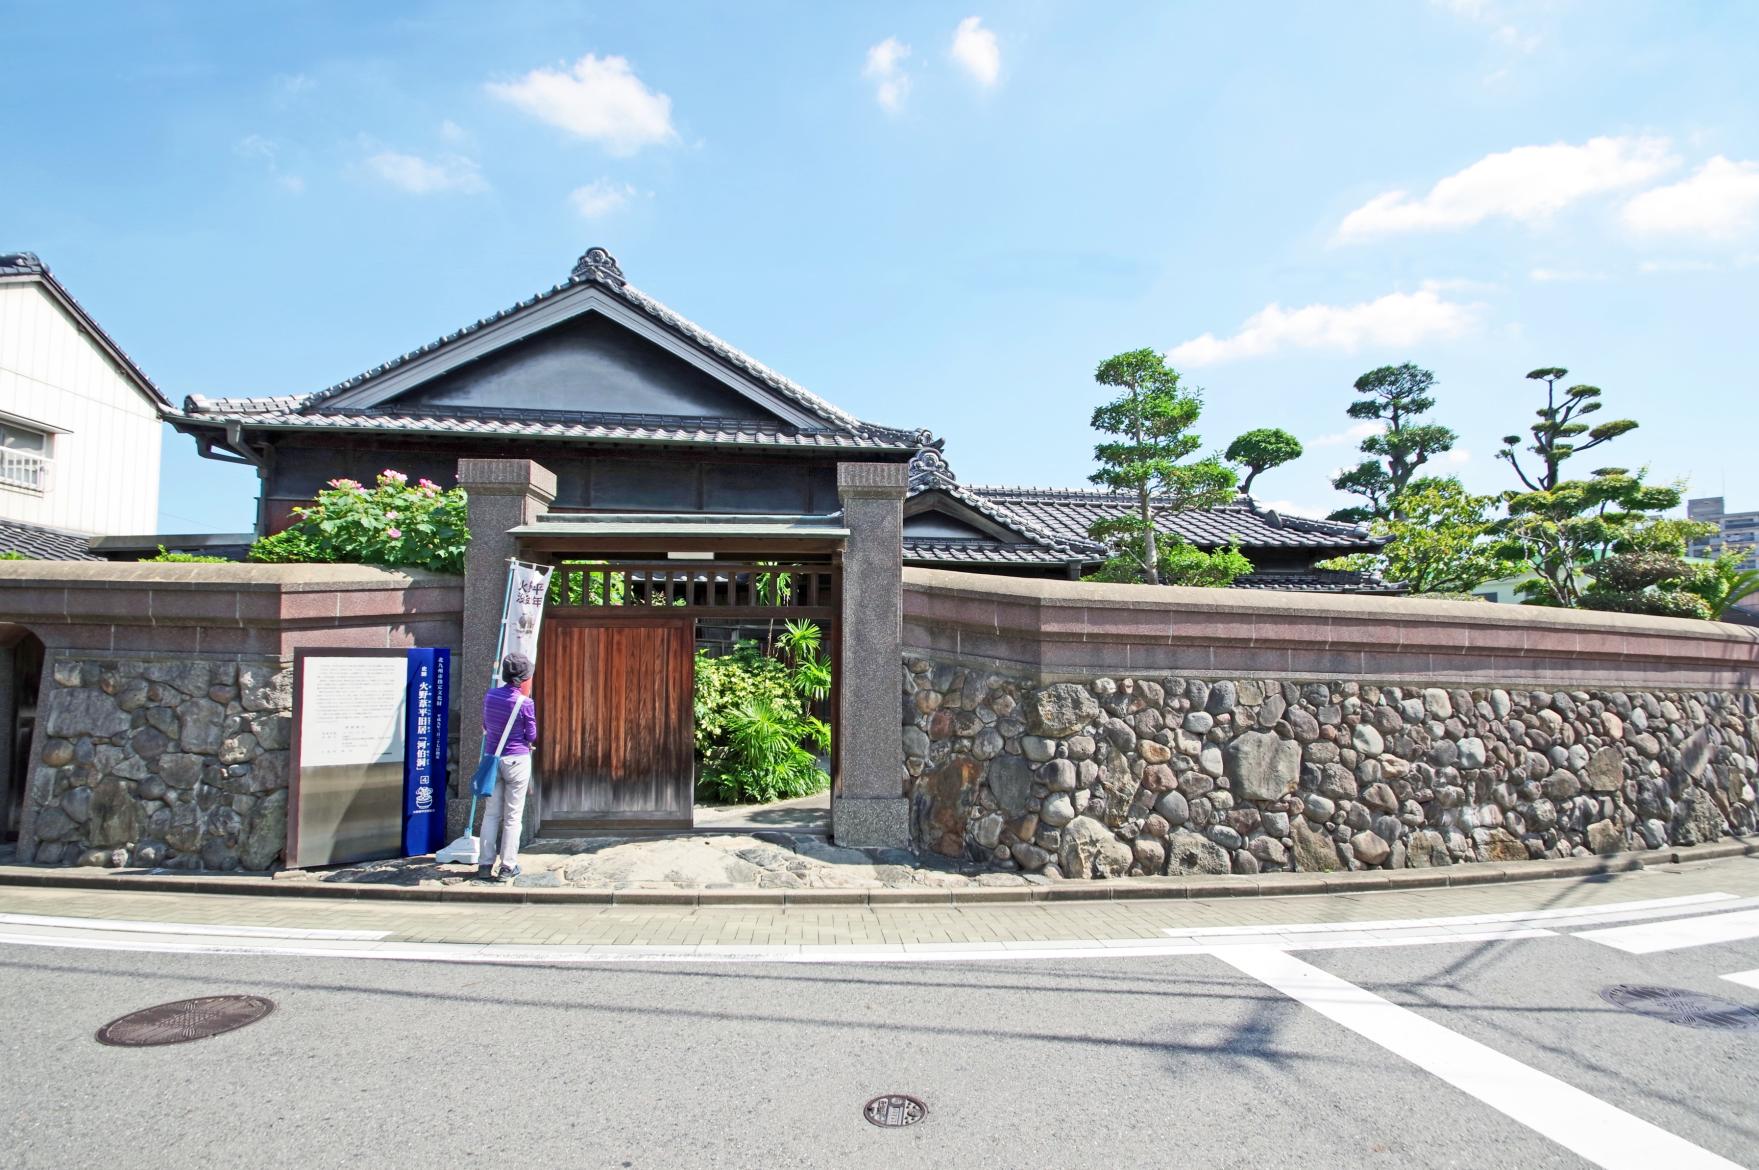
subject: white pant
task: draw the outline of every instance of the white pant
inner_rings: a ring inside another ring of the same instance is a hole
[[[497,784],[486,805],[481,831],[481,845],[478,856],[480,865],[492,865],[498,854],[504,868],[517,868],[524,806],[531,778],[531,758],[529,753],[500,757]]]

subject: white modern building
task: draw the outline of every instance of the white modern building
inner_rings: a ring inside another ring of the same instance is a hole
[[[157,524],[162,412],[170,403],[32,253],[0,253],[0,551],[14,549],[36,557],[85,555],[83,536],[154,531]]]
[[[1759,569],[1759,511],[1732,513],[1726,511],[1724,497],[1710,497],[1687,500],[1688,519],[1715,524],[1718,532],[1691,542],[1689,550],[1692,556],[1714,559],[1726,553],[1739,552],[1744,554],[1740,567],[1744,569]]]

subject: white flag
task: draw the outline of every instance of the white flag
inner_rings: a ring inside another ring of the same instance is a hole
[[[511,565],[501,632],[501,656],[516,652],[524,654],[535,666],[537,660],[539,633],[552,568],[515,561]]]

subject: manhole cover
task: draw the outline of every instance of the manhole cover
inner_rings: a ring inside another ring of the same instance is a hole
[[[864,1117],[873,1125],[889,1128],[909,1126],[922,1120],[927,1114],[926,1105],[918,1098],[902,1094],[893,1094],[877,1097],[867,1102],[864,1108]]]
[[[97,1031],[96,1039],[107,1046],[142,1047],[175,1044],[206,1038],[237,1029],[258,1021],[273,1011],[275,1004],[267,998],[250,995],[229,995],[190,999],[158,1005],[128,1014],[110,1022]]]
[[[1618,1007],[1659,1020],[1695,1028],[1726,1030],[1759,1030],[1759,1009],[1731,1000],[1678,988],[1637,985],[1616,985],[1599,992],[1602,998]]]

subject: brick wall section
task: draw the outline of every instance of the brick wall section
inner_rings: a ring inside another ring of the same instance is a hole
[[[1730,625],[1487,605],[1009,580],[909,569],[904,578],[903,775],[915,841],[924,849],[1060,879],[1168,873],[1401,868],[1598,854],[1703,842],[1759,830],[1759,631]]]
[[[29,629],[47,651],[26,775],[10,779],[25,790],[18,857],[50,864],[139,865],[194,869],[269,869],[279,859],[285,834],[294,651],[301,648],[446,646],[458,651],[463,584],[460,578],[353,565],[228,565],[0,562],[0,625]]]
[[[1160,672],[1202,676],[1373,680],[1458,684],[1752,690],[1759,688],[1759,629],[1725,624],[1479,603],[1020,580],[909,568],[904,571],[904,649],[1045,681]]]

